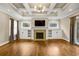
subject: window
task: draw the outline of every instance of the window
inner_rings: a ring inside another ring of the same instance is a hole
[[[18,34],[17,33],[17,21],[14,21],[14,35]]]

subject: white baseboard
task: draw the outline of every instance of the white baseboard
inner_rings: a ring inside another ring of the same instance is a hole
[[[0,43],[0,46],[4,45],[10,42],[8,41],[4,41],[6,42]]]
[[[65,40],[69,42],[71,41],[67,39],[63,39]]]
[[[63,39],[69,42],[70,42],[70,40],[63,37]]]

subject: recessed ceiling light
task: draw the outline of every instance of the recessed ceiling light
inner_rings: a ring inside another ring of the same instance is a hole
[[[46,8],[47,7],[43,6],[42,12],[44,12]]]
[[[34,11],[38,10],[37,9],[37,6],[34,6]]]
[[[7,11],[10,11],[10,9],[7,9]]]
[[[72,9],[69,9],[69,11],[72,11]]]
[[[76,19],[79,19],[79,16],[76,16]]]
[[[44,12],[44,9],[41,11]]]
[[[34,6],[34,9],[38,8],[36,7],[38,6]]]
[[[39,10],[37,10],[37,12],[42,12]]]

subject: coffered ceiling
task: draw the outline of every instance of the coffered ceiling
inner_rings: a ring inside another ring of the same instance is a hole
[[[13,3],[13,7],[14,5],[17,9],[21,14],[21,15],[25,16],[32,15],[48,15],[57,16],[59,11],[61,10],[59,9],[61,9],[68,3]]]
[[[59,19],[67,17],[71,17],[69,16],[78,14],[79,16],[79,3],[0,3],[0,12],[3,12],[7,14],[11,17],[18,20],[24,20],[29,19],[42,18],[40,19],[44,18],[47,19],[45,18],[50,19]]]
[[[54,8],[62,8],[68,3],[57,3]]]
[[[13,3],[13,5],[17,8],[25,8],[23,4],[21,3]]]

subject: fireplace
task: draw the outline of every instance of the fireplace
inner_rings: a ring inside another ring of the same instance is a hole
[[[35,34],[35,39],[38,40],[44,40],[46,36],[45,34],[45,30],[35,30],[34,33],[35,31],[34,36]]]
[[[36,39],[44,39],[44,35],[43,37],[44,33],[42,32],[37,32],[36,35]]]

